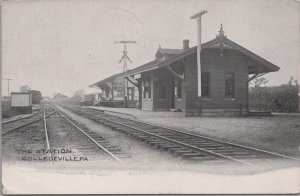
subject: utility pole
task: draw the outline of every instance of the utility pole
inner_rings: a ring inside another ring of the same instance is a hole
[[[3,80],[7,80],[7,91],[8,89],[7,93],[8,92],[7,96],[9,97],[10,94],[8,93],[10,92],[9,89],[9,81],[13,79],[3,78],[1,79]]]
[[[190,17],[190,19],[197,19],[197,32],[198,36],[197,51],[197,65],[198,83],[198,97],[200,97],[202,96],[201,89],[201,16],[208,12],[206,11],[208,10],[203,10],[199,12]]]
[[[136,44],[136,41],[115,41],[114,44],[123,44],[123,55],[120,60],[119,62],[120,64],[123,60],[123,72],[127,72],[127,59],[131,64],[132,62],[128,55],[127,54],[127,44]],[[128,82],[124,77],[124,107],[127,108],[127,92]]]

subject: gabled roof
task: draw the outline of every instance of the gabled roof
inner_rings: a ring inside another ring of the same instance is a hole
[[[104,84],[108,82],[110,82],[118,78],[120,78],[121,74],[122,74],[124,73],[119,73],[117,74],[116,74],[104,79],[93,84],[89,85],[89,87],[95,87],[101,85],[99,84]]]
[[[259,69],[261,73],[271,72],[278,71],[279,67],[266,60],[250,51],[234,42],[230,40],[225,36],[223,35],[219,35],[214,39],[201,45],[202,49],[217,48],[222,49],[220,50],[231,49],[237,50],[244,54],[260,64],[261,66],[258,70],[253,70],[253,72],[258,72]],[[155,69],[169,65],[172,63],[182,59],[192,54],[197,52],[197,46],[184,50],[180,53],[169,58],[163,59],[156,63],[150,64],[150,65],[146,67],[142,66],[138,67],[120,75],[122,77],[130,75],[134,75],[143,72]]]
[[[202,49],[220,49],[221,51],[229,49],[232,50],[236,50],[247,56],[255,62],[260,66],[253,67],[249,70],[250,74],[260,73],[264,73],[278,71],[280,68],[268,61],[252,52],[236,43],[227,38],[224,34],[224,32],[221,25],[221,29],[219,35],[214,39],[201,45]],[[172,56],[168,58],[163,58],[152,61],[141,66],[135,68],[124,73],[120,73],[112,76],[99,82],[103,82],[110,80],[121,77],[125,77],[135,75],[144,72],[160,68],[171,64],[188,56],[197,52],[197,46],[185,50],[179,49],[159,49],[158,51],[166,53],[172,53]],[[99,81],[98,83],[89,86],[98,86]]]
[[[149,68],[153,69],[154,66],[155,68],[155,65],[159,63],[162,60],[156,59],[153,61],[151,61],[141,66],[135,68],[131,70],[129,70],[125,73],[124,72],[116,74],[104,79],[89,86],[89,87],[93,87],[98,86],[101,84],[105,83],[110,82],[118,78],[124,77],[123,76],[124,74],[131,72],[134,70],[136,72],[140,71],[143,72],[147,70],[149,66]]]
[[[249,57],[253,60],[260,64],[261,66],[257,71],[261,73],[264,73],[278,71],[280,68],[272,63],[263,58],[259,56],[247,49],[229,39],[223,34],[223,30],[221,25],[221,27],[220,34],[213,40],[210,41],[204,44],[202,44],[202,48],[218,48],[222,50],[227,49],[233,49],[239,51],[245,55]],[[249,70],[250,72],[252,71],[250,70]]]

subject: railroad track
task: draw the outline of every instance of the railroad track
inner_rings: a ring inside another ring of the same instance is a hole
[[[220,163],[235,162],[241,164],[254,166],[258,161],[265,162],[271,162],[277,159],[284,159],[288,160],[299,161],[299,159],[263,150],[241,145],[201,136],[169,128],[135,120],[112,115],[88,109],[84,109],[79,107],[61,106],[73,112],[84,116],[94,120],[115,130],[120,131],[159,149],[170,152],[176,156],[179,156],[190,161],[213,162],[222,162]]]
[[[55,147],[59,146],[63,148],[75,149],[76,151],[80,151],[80,154],[90,154],[94,155],[97,153],[101,152],[113,160],[117,162],[122,163],[122,159],[130,158],[131,157],[124,152],[117,146],[113,145],[108,141],[104,138],[96,133],[88,129],[84,126],[67,117],[63,112],[57,109],[59,117],[65,121],[62,123],[68,123],[74,130],[67,129],[55,128],[56,132],[49,132],[49,137]],[[62,135],[62,131],[68,137],[57,137],[57,133],[58,134]],[[56,123],[59,120],[55,119]]]
[[[25,127],[42,120],[44,119],[44,115],[46,115],[46,117],[50,116],[56,112],[55,110],[51,110],[47,111],[44,109],[44,112],[40,112],[30,117],[24,119],[20,119],[3,124],[2,125],[2,136],[7,134],[18,130]]]
[[[31,114],[25,117],[19,118],[13,120],[3,121],[1,122],[2,126],[6,124],[12,123],[17,121],[21,121],[25,119],[32,118],[34,116],[39,114],[40,113],[42,113],[40,112],[35,114]]]
[[[27,114],[29,115],[21,118],[17,118],[12,120],[3,121],[3,118],[1,123],[2,125],[2,127],[8,126],[8,125],[20,123],[21,124],[31,119],[40,118],[44,117],[43,116],[43,110],[42,108],[40,112],[40,110],[36,111],[33,111],[32,114]]]
[[[7,155],[14,159],[21,160],[45,160],[47,161],[66,160],[64,159],[73,160],[77,159],[77,161],[86,157],[95,160],[99,159],[99,154],[104,155],[117,162],[122,163],[121,159],[130,158],[130,157],[118,147],[111,144],[104,138],[98,135],[92,131],[74,121],[59,111],[55,110],[48,114],[44,108],[43,117],[14,128],[2,133],[2,141],[5,147],[10,146],[13,150],[17,151],[17,158],[12,155]],[[5,145],[7,141],[9,144]]]
[[[12,151],[10,151],[9,156],[13,159],[21,160],[26,160],[30,161],[36,159],[41,156],[52,156],[48,153],[39,151],[42,149],[48,149],[48,142],[46,124],[46,118],[48,118],[56,113],[56,111],[50,110],[47,113],[44,107],[44,111],[40,113],[38,118],[22,124],[19,124],[2,133],[2,143],[4,148],[11,146]],[[15,152],[17,152],[17,156],[15,156]],[[38,151],[40,153],[35,153]]]

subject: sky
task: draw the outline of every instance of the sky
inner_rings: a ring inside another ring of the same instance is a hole
[[[59,92],[71,96],[76,90],[83,89],[88,93],[101,91],[94,88],[88,88],[89,85],[122,71],[123,65],[118,63],[122,55],[122,45],[112,43],[121,40],[133,40],[138,43],[128,45],[128,54],[133,63],[129,65],[129,69],[136,67],[153,60],[159,45],[163,48],[182,48],[182,40],[190,39],[190,46],[195,46],[197,39],[197,28],[195,20],[191,20],[190,16],[201,10],[209,11],[202,18],[202,43],[214,39],[219,30],[221,22],[228,38],[253,52],[280,67],[278,72],[270,73],[265,76],[269,81],[268,85],[272,86],[287,83],[291,75],[299,81],[300,50],[299,13],[299,1],[289,0],[136,0],[29,0],[12,0],[2,2],[2,95],[7,95],[7,81],[3,78],[10,78],[10,91],[19,91],[20,86],[28,85],[33,89],[41,91],[43,95],[52,97],[55,92]]]

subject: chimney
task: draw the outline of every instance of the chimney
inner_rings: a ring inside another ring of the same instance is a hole
[[[190,40],[186,39],[184,40],[183,41],[183,50],[185,50],[189,49],[189,41]]]

